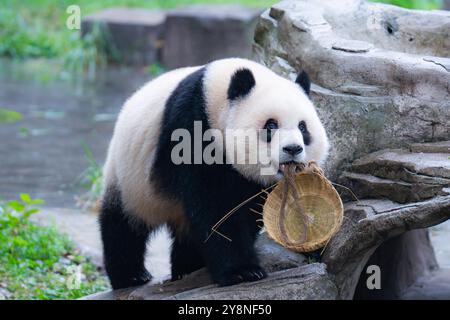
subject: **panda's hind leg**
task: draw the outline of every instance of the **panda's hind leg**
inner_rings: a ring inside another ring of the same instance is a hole
[[[143,284],[149,281],[151,277],[144,265],[146,245],[150,230],[147,225],[135,218],[131,219],[129,213],[124,212],[120,192],[115,186],[109,186],[106,191],[102,203],[101,213],[99,219],[102,239],[105,268],[111,283],[113,289],[123,288]]]
[[[190,237],[186,235],[185,236],[177,234],[173,228],[170,228],[172,232],[174,238],[172,246],[171,255],[171,276],[172,281],[178,280],[182,278],[183,276],[193,272],[205,266],[206,265],[202,255],[198,248]]]

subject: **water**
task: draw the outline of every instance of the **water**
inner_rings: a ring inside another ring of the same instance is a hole
[[[83,143],[90,147],[99,165],[103,163],[115,120],[122,104],[131,94],[151,77],[146,70],[119,68],[109,68],[98,73],[95,81],[78,79],[77,83],[67,80],[60,80],[60,72],[54,63],[46,61],[15,62],[8,60],[0,60],[0,108],[10,109],[22,113],[24,119],[12,124],[0,124],[0,196],[4,199],[15,199],[23,192],[30,193],[31,197],[43,198],[48,206],[75,207],[75,196],[87,192],[80,184],[80,177],[88,165],[83,148]]]

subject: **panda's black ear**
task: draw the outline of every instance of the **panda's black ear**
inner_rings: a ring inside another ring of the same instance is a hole
[[[243,68],[236,71],[233,75],[231,79],[227,94],[228,94],[228,99],[231,100],[244,97],[252,90],[256,83],[253,75],[251,71],[247,68]]]
[[[310,94],[310,88],[311,84],[310,79],[308,75],[305,71],[302,71],[297,77],[295,81],[296,83],[300,85],[300,86],[309,97]]]

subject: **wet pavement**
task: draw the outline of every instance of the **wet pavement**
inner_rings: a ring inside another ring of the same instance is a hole
[[[8,60],[0,60],[0,108],[14,110],[22,113],[23,119],[14,124],[0,124],[0,197],[4,199],[15,199],[23,192],[27,192],[33,197],[44,198],[48,206],[67,207],[75,207],[74,197],[87,191],[80,185],[80,177],[89,165],[83,149],[83,143],[89,147],[98,163],[102,164],[106,155],[107,145],[112,134],[113,126],[119,110],[125,99],[151,77],[146,70],[136,70],[121,68],[109,68],[98,73],[95,81],[87,80],[79,81],[61,80],[56,67],[50,62],[35,61],[15,62]]]

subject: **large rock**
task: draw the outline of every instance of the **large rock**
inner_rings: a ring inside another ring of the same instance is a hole
[[[212,60],[234,56],[251,57],[251,44],[257,18],[261,10],[248,8],[236,5],[195,5],[173,10],[168,13],[165,25],[163,56],[162,62],[165,67],[172,68],[204,64]]]
[[[119,61],[126,64],[139,65],[147,65],[159,62],[162,42],[162,35],[165,18],[165,14],[163,11],[142,9],[122,8],[109,8],[88,16],[82,20],[82,34],[84,35],[92,31],[97,25],[102,33],[102,38],[106,45],[108,50],[109,58]]]
[[[106,292],[92,295],[83,298],[89,300],[109,300],[113,299],[144,300],[202,300],[200,299],[215,300],[229,299],[240,300],[291,300],[338,299],[338,290],[330,275],[326,272],[326,268],[324,264],[314,263],[287,270],[278,271],[270,274],[268,278],[255,282],[249,282],[227,287],[218,287],[212,284],[207,274],[204,269],[198,271],[191,274],[180,280],[173,282],[167,282],[161,285],[146,285],[139,287]]]
[[[379,178],[371,175],[349,172],[345,172],[339,177],[340,182],[351,190],[360,198],[387,198],[400,203],[416,202],[434,197],[434,196],[446,194],[442,185],[437,184],[413,183]]]
[[[361,173],[369,173],[379,177],[393,179],[399,179],[410,182],[417,182],[426,183],[431,177],[435,177],[435,182],[441,181],[443,185],[450,182],[450,161],[448,153],[430,153],[412,152],[401,150],[388,150],[379,151],[372,153],[354,161],[352,165],[352,170]],[[422,149],[426,147],[429,144],[422,144]]]
[[[370,152],[386,148],[402,147],[414,142],[450,139],[450,36],[450,12],[438,11],[417,11],[360,0],[326,0],[322,1],[286,0],[273,6],[262,14],[255,33],[254,53],[257,59],[285,77],[293,79],[299,71],[304,70],[310,74],[313,82],[312,97],[325,124],[331,140],[332,150],[327,170],[333,179],[337,176],[339,169],[345,168],[354,159]]]
[[[414,151],[395,149],[381,150],[367,155],[353,162],[351,168],[352,172],[345,171],[339,178],[340,183],[348,187],[360,198],[387,198],[400,203],[415,202],[449,193],[450,179],[450,160],[446,149],[449,144],[449,140],[438,143],[421,143],[413,144],[409,149]],[[444,153],[435,153],[442,150]]]
[[[411,145],[410,148],[411,152],[433,153],[445,153],[450,154],[450,141],[439,141],[441,142],[429,143],[416,143]]]

